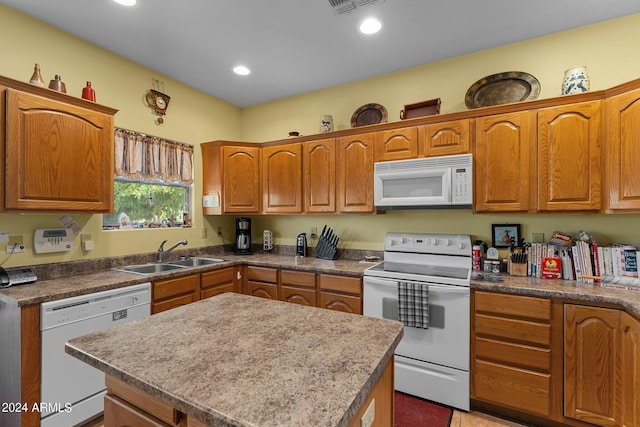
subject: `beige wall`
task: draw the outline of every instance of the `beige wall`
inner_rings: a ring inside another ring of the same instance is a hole
[[[466,110],[464,99],[467,90],[476,80],[494,73],[506,71],[523,71],[534,75],[541,83],[540,99],[560,96],[564,70],[581,64],[588,67],[592,90],[602,90],[640,77],[640,60],[637,43],[640,38],[640,13],[622,18],[450,59],[256,106],[244,109],[242,113],[242,139],[253,141],[265,141],[285,138],[289,130],[296,130],[305,135],[318,133],[319,118],[323,114],[332,114],[336,130],[349,129],[351,114],[361,105],[374,102],[384,105],[389,113],[389,121],[399,121],[398,115],[404,104],[440,97],[442,101],[442,114]],[[271,216],[255,218],[254,229],[270,228],[275,231],[276,242],[294,244],[296,234],[327,223],[341,236],[345,247],[379,249],[386,231],[446,232],[471,234],[474,238],[490,240],[492,223],[521,223],[524,236],[530,240],[532,232],[543,232],[547,238],[555,229],[570,232],[588,230],[605,242],[618,241],[640,241],[639,215],[474,215],[467,211],[391,211],[381,216],[302,217],[284,217]]]
[[[29,81],[35,63],[39,63],[46,83],[58,73],[66,84],[68,94],[80,97],[86,81],[91,81],[99,103],[119,109],[114,119],[116,126],[195,145],[205,141],[217,139],[240,139],[241,111],[236,107],[197,91],[185,85],[54,28],[4,5],[0,5],[0,49],[3,58],[0,62],[0,75],[23,81]],[[90,233],[95,243],[95,250],[86,254],[81,251],[78,237],[73,251],[60,254],[32,254],[33,229],[60,226],[57,219],[63,214],[0,214],[0,230],[22,236],[27,246],[25,253],[12,255],[3,266],[34,264],[155,251],[162,240],[167,239],[172,242],[186,237],[190,247],[218,244],[220,240],[213,231],[217,225],[232,228],[233,218],[211,217],[203,218],[201,206],[201,152],[196,146],[194,163],[195,167],[194,210],[193,229],[102,231],[102,215],[71,215],[84,228],[83,233]],[[151,88],[153,78],[164,81],[164,91],[172,97],[164,124],[158,125],[155,121],[156,117],[143,101],[144,95]],[[5,244],[0,244],[0,263],[6,258]],[[203,229],[207,230],[207,238],[201,238]]]
[[[360,105],[371,102],[382,103],[389,111],[389,120],[393,122],[404,104],[440,97],[443,103],[442,113],[464,110],[464,95],[468,87],[479,78],[500,71],[514,70],[530,72],[540,80],[542,88],[541,97],[559,96],[563,70],[576,65],[587,65],[594,91],[640,77],[640,56],[628,54],[637,51],[635,43],[640,37],[640,15],[633,16],[451,59],[257,106],[242,110],[54,28],[0,4],[0,46],[4,59],[0,63],[0,75],[24,81],[29,80],[35,62],[40,63],[45,81],[60,73],[70,94],[79,96],[86,81],[90,80],[97,93],[98,102],[119,109],[116,119],[117,126],[196,145],[203,141],[218,139],[265,141],[284,138],[291,129],[306,134],[317,133],[320,114],[333,114],[337,130],[348,128],[351,115]],[[324,216],[267,216],[253,217],[254,242],[259,242],[262,228],[274,229],[277,244],[293,244],[298,233],[329,223],[342,238],[342,248],[380,249],[383,236],[388,231],[451,232],[470,234],[475,238],[490,239],[491,223],[521,223],[527,239],[531,232],[544,232],[547,236],[554,230],[578,231],[584,229],[594,232],[605,241],[640,241],[637,215],[473,215],[468,211],[394,211],[384,215]],[[105,232],[101,231],[101,215],[72,215],[94,239],[97,249],[84,254],[77,243],[75,250],[65,254],[33,255],[31,242],[34,228],[57,227],[60,214],[0,214],[0,230],[24,236],[27,252],[11,256],[3,265],[13,266],[155,251],[161,240],[189,239],[191,248],[221,242],[212,230],[223,226],[226,242],[233,239],[233,217],[201,216],[201,164],[200,149],[195,149],[194,225],[193,229],[145,230]],[[160,126],[142,100],[154,77],[164,82],[171,101],[164,124]],[[0,263],[5,259],[4,245],[0,243]],[[205,229],[208,237],[202,238]]]

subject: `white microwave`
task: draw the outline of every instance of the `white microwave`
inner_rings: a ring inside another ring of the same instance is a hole
[[[473,184],[472,154],[456,155],[383,162],[375,162],[374,167],[374,205],[381,210],[394,209],[464,208],[470,208],[472,204]]]

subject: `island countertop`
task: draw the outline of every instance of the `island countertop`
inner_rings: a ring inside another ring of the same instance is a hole
[[[209,425],[250,426],[345,426],[356,413],[390,361],[403,333],[402,323],[231,293],[227,293],[102,331],[71,340],[66,345],[66,352],[117,379],[176,409]]]

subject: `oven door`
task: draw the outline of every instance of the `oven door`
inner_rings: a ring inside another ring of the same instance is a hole
[[[425,361],[466,371],[469,371],[470,337],[470,289],[466,287],[434,284],[429,284],[429,329],[416,328],[405,326],[403,337],[394,354],[421,361]],[[398,320],[398,299],[397,280],[364,276],[363,314],[371,317]]]

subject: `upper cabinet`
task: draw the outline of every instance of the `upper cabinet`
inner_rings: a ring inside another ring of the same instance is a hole
[[[302,213],[302,148],[301,143],[269,146],[262,149],[262,179],[263,213]]]
[[[114,156],[114,118],[115,110],[50,90],[4,79],[0,80],[0,91],[2,98],[0,109],[0,120],[3,124],[0,134],[5,159],[2,190],[6,189],[3,202],[5,211],[77,212],[98,213],[112,212],[113,208]]]
[[[376,132],[374,162],[409,159],[418,157],[418,127],[409,127]]]
[[[304,199],[304,211],[311,213],[333,213],[336,209],[336,143],[335,139],[325,139],[323,140],[303,142],[303,177]]]
[[[626,93],[612,97],[607,101],[608,121],[608,163],[609,171],[607,175],[609,180],[608,185],[609,190],[608,205],[609,210],[640,210],[640,181],[637,175],[637,168],[640,163],[640,88]]]
[[[374,212],[373,193],[373,166],[374,144],[376,137],[376,132],[341,137],[337,141],[338,148],[337,157],[337,172],[338,192],[337,211],[342,212],[369,213]]]
[[[538,110],[538,211],[598,211],[601,207],[601,122],[601,101],[593,101],[559,106]]]
[[[532,152],[535,147],[535,112],[524,111],[477,118],[475,122],[474,171],[475,202],[474,207],[476,212],[499,212],[503,211],[524,212],[529,210],[532,191],[530,180],[536,178],[530,176],[535,164]]]
[[[421,135],[421,145],[420,150],[422,156],[427,157],[446,155],[466,154],[471,152],[471,144],[470,123],[470,119],[462,119],[437,123],[426,125],[420,129]]]
[[[215,141],[201,144],[203,163],[203,196],[207,197],[207,202],[203,203],[204,214],[247,213],[260,213],[261,209],[260,169],[261,157],[260,147],[256,144]]]

